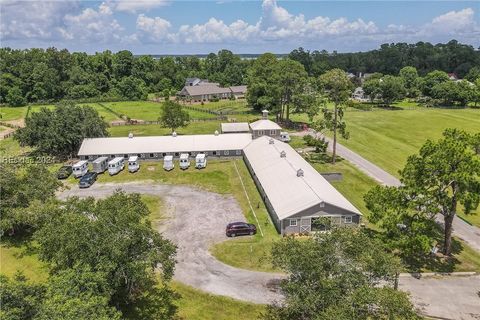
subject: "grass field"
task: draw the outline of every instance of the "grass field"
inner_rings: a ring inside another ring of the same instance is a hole
[[[223,114],[228,114],[232,112],[247,112],[252,110],[252,108],[248,106],[246,100],[223,100],[216,102],[209,102],[202,104],[204,105],[198,104],[192,104],[193,107],[220,112]]]
[[[139,119],[149,121],[157,121],[161,113],[161,108],[162,104],[160,103],[149,101],[124,101],[120,102],[116,102],[100,103],[120,114],[124,114],[132,119]],[[209,119],[217,117],[212,114],[208,113],[195,111],[191,110],[186,110],[189,114],[192,119]]]
[[[0,117],[1,115],[0,121],[6,121],[19,119],[24,118],[27,112],[28,107],[7,107],[1,106],[0,109]]]

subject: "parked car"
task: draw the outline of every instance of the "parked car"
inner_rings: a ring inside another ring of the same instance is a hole
[[[95,172],[88,172],[80,179],[79,183],[79,187],[82,188],[88,188],[96,181],[97,177],[98,174]]]
[[[229,237],[234,237],[238,235],[252,235],[256,234],[256,226],[253,224],[251,224],[243,222],[234,222],[229,224],[228,224],[226,228],[226,235]]]
[[[73,170],[72,171],[72,166],[64,165],[57,171],[57,178],[60,179],[66,179],[71,175]]]

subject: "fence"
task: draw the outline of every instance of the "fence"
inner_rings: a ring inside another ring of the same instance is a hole
[[[121,126],[140,125],[159,125],[162,123],[159,121],[145,121],[141,120],[137,121],[136,120],[132,121],[115,121],[110,123],[110,126]],[[225,116],[217,116],[219,117],[204,119],[190,119],[190,122],[201,122],[220,121],[226,121],[228,118]]]

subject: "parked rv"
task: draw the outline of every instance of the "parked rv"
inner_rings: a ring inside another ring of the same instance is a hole
[[[200,169],[205,168],[207,164],[207,159],[205,154],[204,153],[200,153],[196,155],[195,162],[196,160],[195,168]]]
[[[84,160],[80,160],[82,161],[79,161],[72,166],[72,169],[74,177],[77,178],[81,177],[87,173],[88,171],[88,161]]]
[[[102,173],[107,170],[108,166],[108,157],[100,157],[98,158],[92,162],[93,172],[100,173]]]
[[[63,165],[57,172],[57,178],[60,179],[66,179],[71,175],[73,170],[72,171],[72,166],[68,165]]]
[[[108,162],[108,171],[110,175],[114,175],[118,173],[124,169],[124,158],[122,157],[117,157]]]
[[[164,161],[163,167],[166,171],[170,171],[171,170],[174,168],[173,157],[172,155],[168,155],[164,157]]]
[[[288,132],[281,132],[280,135],[280,141],[285,142],[290,142],[291,140],[291,139]]]
[[[138,156],[130,156],[128,160],[128,171],[132,173],[133,173],[139,170],[140,167],[138,159]]]
[[[88,188],[96,181],[97,177],[98,174],[95,172],[89,172],[82,176],[79,182],[79,187],[82,188]]]
[[[185,153],[182,153],[180,156],[180,161],[179,159],[180,164],[180,168],[183,170],[187,170],[190,165],[189,154]]]

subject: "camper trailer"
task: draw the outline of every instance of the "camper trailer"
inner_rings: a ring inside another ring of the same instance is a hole
[[[173,157],[172,155],[168,155],[164,157],[164,161],[163,168],[167,171],[169,171],[173,169],[174,168]]]
[[[84,160],[80,161],[79,161],[72,166],[73,174],[75,178],[77,178],[81,177],[87,173],[88,171],[88,161]]]
[[[128,171],[132,173],[133,173],[139,170],[140,164],[139,166],[138,156],[130,156],[128,160]]]
[[[120,157],[117,157],[113,159],[108,163],[108,171],[110,175],[114,175],[118,173],[124,169],[124,158]]]
[[[93,172],[100,173],[102,173],[107,170],[108,166],[108,158],[106,157],[100,157],[98,158],[92,162]]]
[[[201,169],[206,167],[207,163],[206,155],[203,153],[199,153],[201,154],[197,154],[195,159],[196,163],[195,166],[197,169]]]
[[[280,135],[280,141],[285,142],[290,142],[291,140],[291,139],[288,132],[281,132]]]
[[[188,169],[190,165],[189,154],[185,153],[182,153],[180,156],[180,167],[183,171],[184,170]]]

